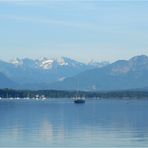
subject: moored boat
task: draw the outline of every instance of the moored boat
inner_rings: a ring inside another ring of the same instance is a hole
[[[74,99],[74,103],[80,104],[81,103],[85,103],[85,98],[82,98],[78,97]]]

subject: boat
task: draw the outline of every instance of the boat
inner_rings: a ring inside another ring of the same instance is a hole
[[[81,103],[85,103],[85,98],[76,97],[74,100],[74,103],[81,104]]]
[[[76,92],[77,94],[75,98],[74,99],[74,103],[78,104],[82,104],[85,103],[85,97],[80,97],[79,90],[79,89],[76,90],[78,91]],[[77,88],[78,88],[79,88],[79,82],[77,80]]]

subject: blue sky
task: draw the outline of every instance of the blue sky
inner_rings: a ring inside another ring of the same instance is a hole
[[[144,1],[114,1],[108,0],[102,1],[96,0],[90,1],[66,0],[62,1],[58,0],[29,0],[0,0],[0,59],[11,59],[17,57],[27,57],[36,58],[44,56],[48,57],[63,56],[67,56],[82,61],[87,62],[92,59],[99,61],[105,60],[114,61],[118,59],[126,59],[132,56],[142,54],[148,54],[148,2]]]

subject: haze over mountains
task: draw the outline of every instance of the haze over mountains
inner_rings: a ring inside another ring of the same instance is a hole
[[[90,62],[89,64],[85,64],[65,57],[58,59],[52,59],[44,58],[35,60],[29,59],[16,59],[9,62],[0,61],[0,88],[6,88],[29,89],[48,89],[71,90],[114,90],[127,89],[144,88],[148,88],[148,56],[144,55],[136,56],[128,60],[119,60],[115,62],[110,64],[107,62]]]

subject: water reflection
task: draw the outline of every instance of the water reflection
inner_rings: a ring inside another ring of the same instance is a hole
[[[82,105],[77,105],[70,101],[67,100],[63,101],[46,101],[42,102],[28,101],[0,101],[0,146],[48,146],[55,147],[53,146],[68,147],[72,146],[81,147],[88,147],[97,146],[112,147],[134,147],[136,146],[141,147],[148,146],[148,121],[147,117],[148,107],[148,101],[132,101],[128,103],[128,105],[126,101],[109,101],[105,100],[99,101],[87,101],[87,103]]]

